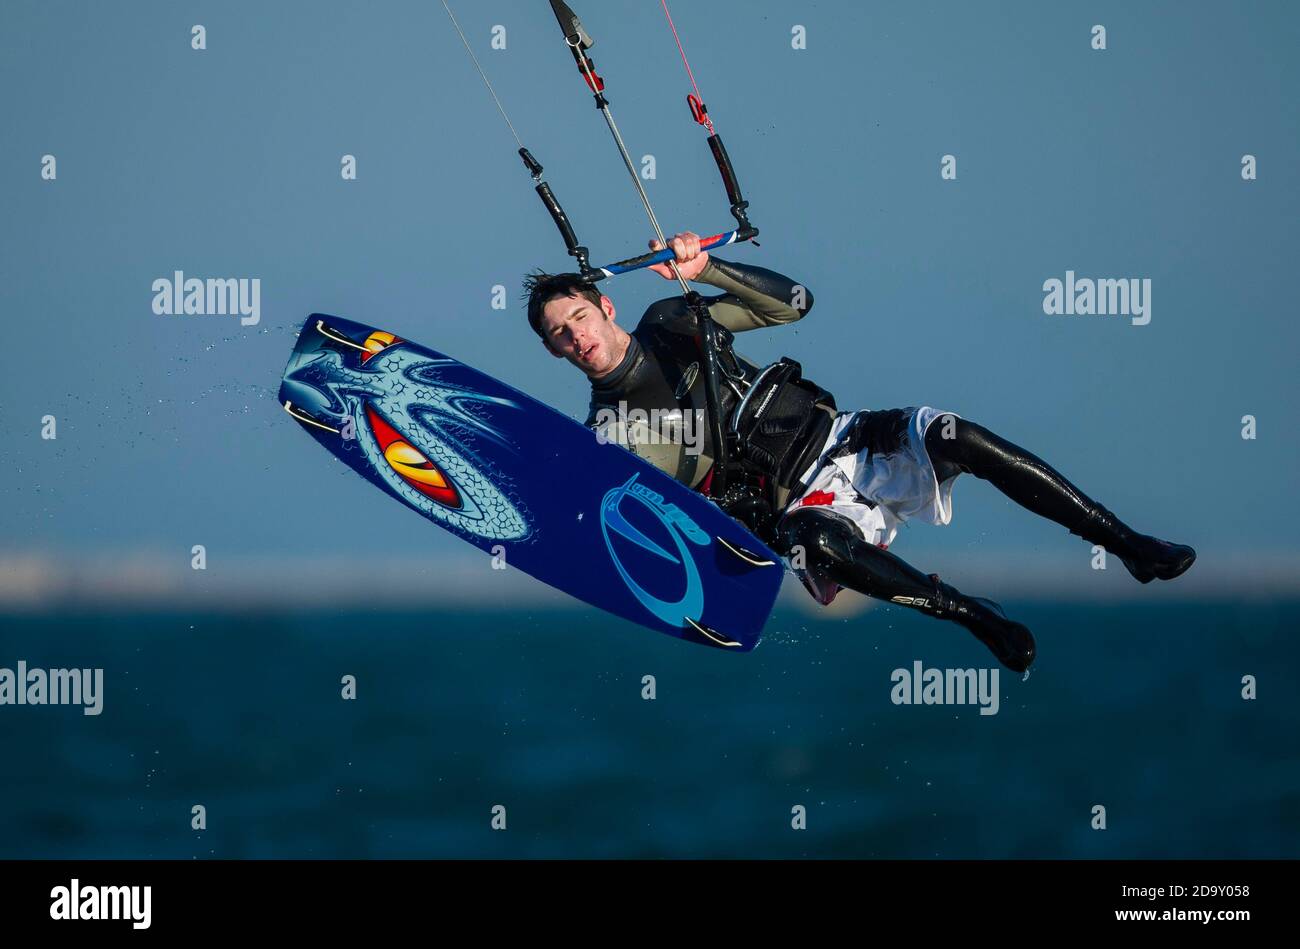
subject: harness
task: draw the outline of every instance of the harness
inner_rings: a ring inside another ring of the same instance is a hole
[[[818,459],[832,428],[837,411],[833,394],[802,376],[801,364],[785,356],[744,382],[745,390],[726,420],[725,433],[728,442],[726,487],[715,500],[724,511],[746,524],[762,539],[770,539],[779,513],[790,496],[803,493],[805,487],[798,478]],[[736,366],[730,332],[719,349]],[[735,377],[725,379],[740,394]]]

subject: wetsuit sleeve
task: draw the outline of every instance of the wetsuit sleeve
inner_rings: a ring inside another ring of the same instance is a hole
[[[796,322],[804,317],[814,304],[811,292],[783,275],[761,267],[739,264],[711,257],[709,263],[695,280],[724,290],[721,296],[707,298],[711,314],[714,320],[734,333]]]

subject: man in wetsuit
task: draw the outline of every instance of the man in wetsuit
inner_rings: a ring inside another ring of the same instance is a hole
[[[974,634],[1009,668],[1023,672],[1033,660],[1036,648],[1028,628],[1007,618],[996,602],[963,594],[934,575],[923,574],[887,550],[902,522],[950,523],[952,485],[962,472],[984,479],[1020,505],[1119,557],[1131,574],[1142,583],[1179,577],[1195,560],[1194,550],[1135,532],[1040,459],[972,421],[928,407],[866,411],[839,411],[831,394],[802,377],[798,364],[787,360],[762,370],[732,350],[733,333],[797,322],[812,308],[812,295],[789,279],[764,268],[721,261],[700,250],[698,236],[687,232],[670,241],[681,276],[723,291],[705,300],[719,337],[721,415],[740,449],[737,470],[741,487],[716,500],[784,556],[815,598],[828,605],[841,587],[958,623]],[[715,449],[708,422],[697,320],[681,295],[653,303],[630,334],[617,323],[613,302],[575,274],[537,274],[527,279],[529,323],[554,357],[567,359],[589,376],[593,393],[587,423],[602,437],[618,441],[681,482],[710,495]],[[677,279],[668,264],[651,268],[668,279]]]

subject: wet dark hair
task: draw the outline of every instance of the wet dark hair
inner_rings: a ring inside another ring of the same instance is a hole
[[[548,347],[552,348],[541,326],[544,307],[553,299],[574,296],[579,296],[600,307],[601,293],[592,284],[586,281],[577,273],[548,274],[539,270],[526,276],[523,285],[523,290],[528,295],[527,312],[529,325]]]

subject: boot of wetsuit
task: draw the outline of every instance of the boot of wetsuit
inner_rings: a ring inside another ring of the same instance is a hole
[[[784,555],[799,545],[805,553],[807,568],[834,582],[868,596],[916,609],[930,616],[959,623],[986,645],[1003,665],[1017,672],[1024,672],[1034,660],[1036,650],[1032,635],[1026,627],[1007,618],[998,604],[982,598],[966,596],[933,575],[925,575],[897,557],[865,540],[850,519],[821,507],[803,507],[785,516],[776,529],[777,550]]]
[[[1111,512],[1088,497],[1044,461],[977,424],[953,417],[952,424],[942,417],[930,425],[924,441],[940,482],[962,471],[987,481],[1022,507],[1063,526],[1076,535],[1117,555],[1131,574],[1142,584],[1154,579],[1171,580],[1186,571],[1197,557],[1192,547],[1172,543],[1132,530]]]

